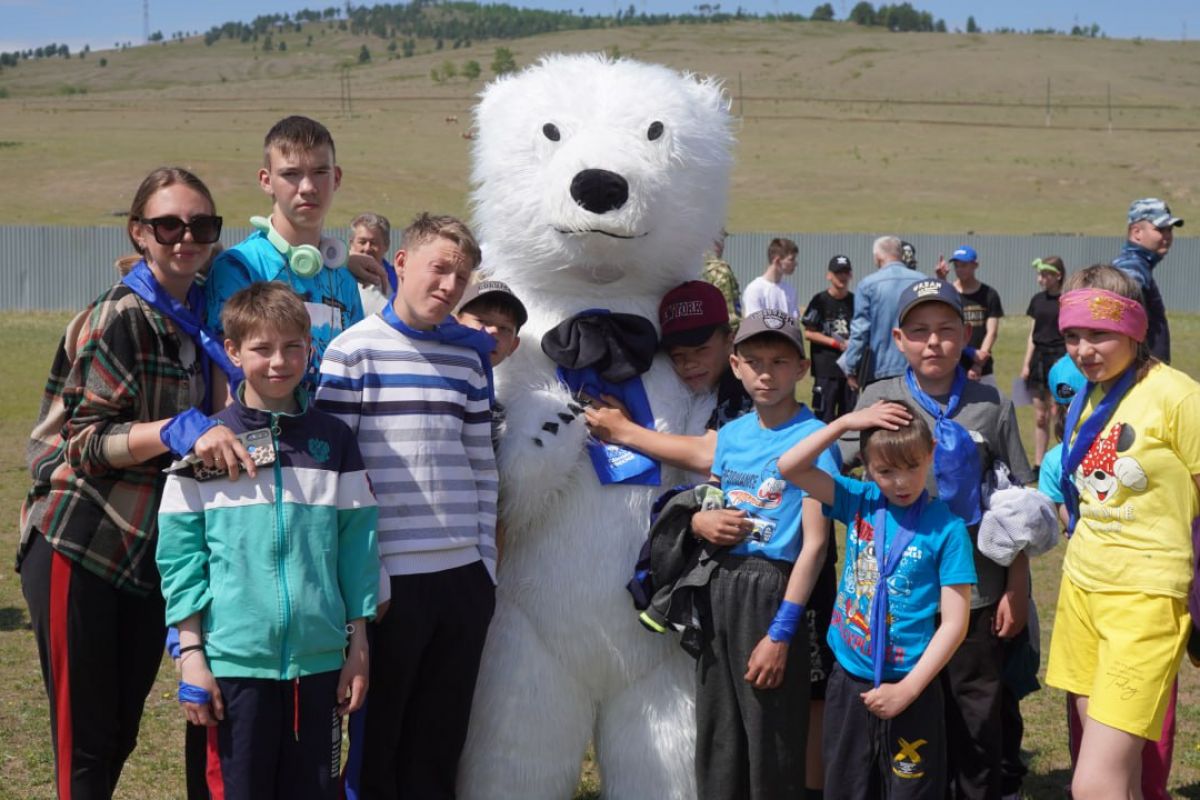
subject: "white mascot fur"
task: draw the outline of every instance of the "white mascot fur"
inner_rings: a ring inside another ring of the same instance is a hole
[[[559,800],[573,796],[587,742],[594,741],[604,797],[625,800],[694,797],[694,662],[680,649],[677,636],[652,634],[640,626],[625,587],[648,527],[651,502],[684,476],[664,466],[662,486],[600,485],[585,451],[587,430],[539,343],[545,332],[582,310],[599,307],[642,316],[657,325],[657,306],[666,290],[698,275],[703,254],[724,224],[733,141],[731,120],[719,84],[654,65],[594,55],[555,55],[486,87],[476,113],[473,202],[487,276],[506,281],[530,311],[519,351],[498,370],[498,399],[507,406],[507,428],[500,446],[501,510],[507,538],[500,571],[496,610],[485,647],[459,783],[466,800]],[[662,353],[642,377],[659,431],[701,434],[712,400],[695,405]],[[585,170],[595,181],[577,180]]]

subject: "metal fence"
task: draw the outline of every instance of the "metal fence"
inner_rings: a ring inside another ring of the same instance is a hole
[[[83,307],[117,279],[112,261],[131,250],[123,229],[118,227],[0,226],[0,310],[71,310]],[[1037,291],[1034,272],[1029,266],[1034,258],[1059,254],[1071,270],[1093,263],[1110,261],[1118,252],[1124,240],[1120,237],[1037,236],[973,236],[962,238],[946,236],[906,234],[905,238],[916,246],[921,270],[931,275],[939,253],[950,254],[958,245],[969,244],[978,251],[980,259],[979,279],[998,290],[1008,315],[1022,316],[1030,297]],[[845,254],[854,264],[856,281],[872,271],[871,246],[875,236],[866,234],[733,233],[727,241],[725,254],[743,288],[765,268],[768,242],[776,235],[792,238],[799,246],[798,267],[789,279],[797,287],[800,304],[825,287],[825,268],[832,255]],[[1200,313],[1200,238],[1177,238],[1169,256],[1155,274],[1169,311]],[[228,246],[250,234],[250,228],[226,228],[221,241]],[[348,230],[331,232],[346,237]]]

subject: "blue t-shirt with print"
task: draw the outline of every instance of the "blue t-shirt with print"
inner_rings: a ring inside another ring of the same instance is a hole
[[[1057,504],[1065,503],[1060,484],[1062,469],[1062,444],[1060,443],[1045,453],[1039,469],[1038,486],[1037,490]]]
[[[805,492],[784,480],[777,467],[778,458],[802,439],[825,426],[802,404],[796,414],[786,422],[775,428],[763,428],[757,413],[748,413],[722,426],[718,432],[712,471],[720,480],[727,507],[744,510],[756,526],[742,542],[730,549],[731,553],[745,556],[752,555],[794,563],[802,547],[801,508]],[[818,458],[817,466],[832,475],[840,470],[834,451],[827,451]]]
[[[935,615],[939,608],[941,587],[976,583],[972,544],[965,525],[942,500],[930,499],[917,520],[915,536],[888,583],[890,623],[883,681],[896,682],[909,673],[923,654],[935,631]],[[838,662],[848,672],[864,680],[872,680],[874,672],[871,647],[870,618],[878,573],[874,526],[878,504],[885,501],[877,485],[834,474],[835,496],[833,507],[823,506],[824,514],[847,525],[844,565],[827,640]],[[907,510],[889,505],[886,514],[885,544],[894,537]]]
[[[309,314],[312,348],[309,368],[302,383],[312,398],[319,380],[320,367],[327,345],[340,333],[363,319],[364,314],[356,280],[348,269],[323,267],[316,275],[306,278],[298,276],[289,269],[283,256],[267,239],[263,232],[256,231],[240,243],[219,254],[214,260],[206,282],[208,328],[221,334],[220,313],[226,301],[238,291],[256,282],[276,280],[289,285],[302,299]]]

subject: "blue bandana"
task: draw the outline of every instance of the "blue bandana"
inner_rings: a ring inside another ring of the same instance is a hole
[[[935,419],[934,435],[936,442],[934,453],[934,469],[939,498],[969,526],[978,524],[981,518],[981,493],[980,486],[982,471],[978,450],[968,431],[961,425],[951,419],[958,410],[967,378],[962,366],[956,368],[956,374],[945,410],[931,397],[920,388],[911,366],[906,370],[906,382],[913,399]]]
[[[904,514],[899,528],[884,552],[888,502],[886,497],[881,497],[875,513],[874,526],[874,548],[877,562],[878,574],[871,610],[870,629],[874,685],[877,689],[882,683],[889,638],[888,632],[889,598],[887,581],[894,574],[916,533],[915,528],[928,499],[927,492],[923,492],[914,503],[908,507]]]
[[[1068,410],[1064,425],[1063,457],[1060,486],[1068,512],[1067,536],[1072,535],[1078,519],[1080,497],[1073,475],[1097,437],[1105,427],[1122,399],[1134,382],[1137,370],[1131,367],[1125,371],[1115,384],[1104,396],[1080,429],[1077,437],[1072,438],[1088,397],[1096,384],[1088,382],[1084,390],[1075,395]]]
[[[496,341],[490,334],[458,323],[452,316],[448,316],[432,329],[427,331],[410,328],[395,312],[393,307],[389,302],[379,314],[393,328],[414,340],[434,341],[466,348],[475,351],[479,356],[486,375],[490,405],[494,407],[495,403],[493,374],[491,362],[491,352],[496,348]]]
[[[121,282],[138,296],[168,318],[184,333],[190,337],[196,347],[205,386],[204,413],[212,413],[211,367],[214,363],[226,376],[232,391],[243,378],[243,372],[233,365],[219,340],[201,322],[205,315],[205,290],[193,283],[188,291],[187,305],[182,304],[162,287],[144,260],[140,260],[124,278]]]

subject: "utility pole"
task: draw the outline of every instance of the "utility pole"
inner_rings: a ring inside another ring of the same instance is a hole
[[[143,0],[143,41],[148,43],[150,34],[149,9],[149,0]]]
[[[1045,119],[1045,126],[1050,128],[1051,124],[1051,79],[1048,75],[1046,85]]]
[[[340,108],[342,113],[346,118],[350,118],[352,114],[352,107],[350,66],[343,64],[340,71],[339,81],[340,93]]]

